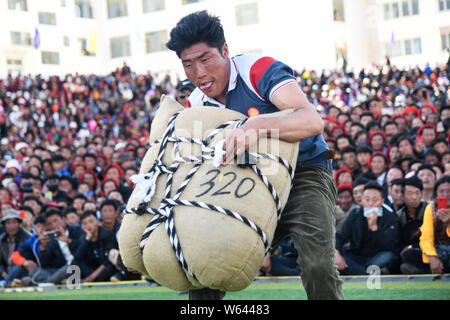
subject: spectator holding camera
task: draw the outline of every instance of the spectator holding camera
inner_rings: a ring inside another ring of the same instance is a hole
[[[117,271],[108,259],[108,256],[111,249],[117,249],[118,245],[114,233],[102,227],[96,215],[95,211],[90,210],[84,212],[81,217],[82,227],[85,234],[81,239],[80,244],[74,255],[75,261],[74,263],[80,267],[81,271],[82,282],[105,281],[109,281],[110,279]]]
[[[367,268],[372,265],[377,265],[380,269],[382,274],[387,274],[391,273],[397,262],[397,257],[399,245],[399,226],[397,217],[391,208],[383,204],[384,200],[382,192],[382,187],[375,181],[370,181],[365,185],[363,194],[362,207],[349,212],[342,226],[336,233],[336,263],[342,275],[364,275],[368,273]],[[344,246],[347,242],[351,242],[349,246]]]
[[[35,268],[30,271],[30,276],[35,278],[35,282],[50,282],[56,284],[60,284],[67,276],[67,267],[73,263],[74,255],[79,245],[79,241],[83,233],[80,227],[76,226],[66,225],[62,219],[60,210],[51,207],[44,215],[47,231],[38,238],[41,244],[40,250],[38,256],[40,263],[40,268]]]

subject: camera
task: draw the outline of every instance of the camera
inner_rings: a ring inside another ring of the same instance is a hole
[[[47,235],[50,240],[54,240],[61,236],[60,232],[53,230],[52,231],[48,231],[44,233]]]

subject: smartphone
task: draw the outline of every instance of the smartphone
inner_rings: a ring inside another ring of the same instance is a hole
[[[416,144],[422,144],[424,143],[424,139],[423,136],[417,136],[416,139]]]
[[[52,231],[48,231],[44,233],[48,236],[48,237],[50,240],[54,240],[60,237],[60,232],[53,230]]]
[[[438,210],[441,209],[447,209],[447,198],[443,196],[438,196],[436,199],[437,208]]]

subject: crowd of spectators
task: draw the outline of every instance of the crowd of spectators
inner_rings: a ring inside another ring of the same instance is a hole
[[[122,211],[133,189],[130,177],[138,172],[147,149],[151,124],[162,94],[174,96],[183,106],[194,87],[191,82],[167,77],[157,82],[152,74],[138,75],[125,64],[108,75],[68,75],[64,77],[12,76],[0,80],[0,280],[4,286],[35,285],[42,282],[60,284],[69,276],[68,267],[73,264],[80,266],[82,282],[141,279],[141,275],[124,267],[118,254],[117,236],[123,216]],[[450,94],[448,65],[424,68],[398,69],[387,61],[384,65],[375,65],[357,72],[346,70],[296,71],[298,83],[324,120],[325,127],[324,136],[334,157],[334,174],[338,192],[336,207],[336,262],[341,274],[366,274],[368,265],[378,265],[383,273],[449,273],[449,209],[436,207],[436,196],[446,196],[450,205],[450,152],[448,142],[450,130]],[[287,239],[265,258],[261,273],[271,275],[298,273],[301,269],[295,262],[298,257]]]

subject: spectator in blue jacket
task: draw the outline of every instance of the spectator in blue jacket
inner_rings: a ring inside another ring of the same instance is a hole
[[[5,285],[8,286],[20,287],[30,282],[32,280],[27,277],[30,270],[38,267],[39,262],[38,255],[40,250],[41,244],[38,238],[40,236],[44,233],[46,229],[44,217],[40,215],[34,220],[33,226],[35,233],[19,246],[17,250],[13,252],[11,259],[15,266],[11,270],[7,277]]]

